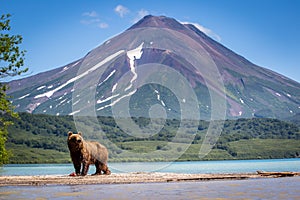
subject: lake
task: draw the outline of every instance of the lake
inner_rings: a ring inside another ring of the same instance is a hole
[[[300,199],[300,177],[289,177],[287,178],[266,178],[243,180],[206,181],[192,182],[160,183],[126,184],[96,185],[69,185],[57,186],[53,185],[41,186],[10,186],[0,187],[0,199]],[[270,160],[246,160],[222,161],[175,162],[171,163],[155,162],[113,163],[108,163],[113,173],[136,172],[142,171],[147,172],[155,171],[160,172],[191,173],[236,173],[255,172],[256,170],[273,171],[300,171],[300,159],[272,159]],[[0,169],[0,175],[30,175],[61,174],[68,174],[74,171],[72,164],[33,164],[31,165],[6,165]],[[91,168],[89,173],[93,173],[95,168]]]
[[[224,200],[241,199],[261,199],[278,199],[282,200],[287,199],[300,199],[300,177],[290,177],[286,178],[273,178],[259,179],[239,180],[213,181],[191,182],[163,183],[129,184],[86,185],[44,186],[16,186],[0,187],[0,199],[6,200],[13,199],[90,199],[112,200],[113,199],[152,199],[157,200],[161,199],[166,200],[170,199],[174,200],[199,199],[220,199]]]
[[[117,163],[109,163],[109,167],[113,173],[138,172],[163,172],[186,173],[239,173],[256,172],[257,170],[270,171],[300,171],[300,158],[296,158],[294,159],[275,159],[253,160],[238,160],[216,161],[199,161],[177,162],[165,163],[167,162],[139,162]],[[0,168],[0,175],[58,175],[69,174],[74,171],[73,164],[10,164]],[[95,167],[91,165],[89,172],[90,175],[95,172]]]

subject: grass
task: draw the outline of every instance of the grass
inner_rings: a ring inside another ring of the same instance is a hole
[[[187,161],[210,160],[222,160],[245,159],[263,159],[280,158],[299,157],[300,148],[300,144],[298,140],[284,139],[252,139],[250,140],[242,140],[230,142],[228,151],[220,149],[212,149],[206,156],[201,159],[199,157],[199,153],[201,144],[191,144],[186,151],[182,148],[182,144],[178,143],[172,143],[171,147],[162,141],[133,141],[118,143],[123,147],[123,152],[117,155],[115,154],[110,156],[109,162],[150,161],[173,161],[175,157],[177,161]],[[60,152],[55,150],[38,148],[27,148],[23,145],[8,144],[10,145],[6,147],[11,150],[13,154],[9,163],[69,163],[71,160],[68,152]]]
[[[229,146],[230,150],[236,153],[236,158],[239,159],[246,159],[275,158],[282,158],[295,157],[299,157],[299,154],[300,144],[299,140],[283,139],[253,139],[249,140],[243,140],[232,142],[229,143]]]
[[[69,153],[56,151],[56,150],[49,149],[35,148],[27,148],[23,145],[22,145],[11,144],[7,145],[7,149],[9,149],[13,155],[10,159],[10,163],[13,164],[18,163],[16,164],[35,163],[67,163],[71,162],[70,156]]]

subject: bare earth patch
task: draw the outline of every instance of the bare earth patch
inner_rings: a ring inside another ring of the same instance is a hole
[[[84,176],[76,176],[74,177],[66,175],[54,175],[32,176],[0,176],[0,186],[17,185],[70,185],[93,184],[129,184],[133,183],[168,182],[191,181],[198,181],[221,180],[237,180],[253,178],[280,177],[283,177],[277,174],[264,175],[257,173],[247,173],[225,174],[190,174],[168,173],[156,173],[137,172],[133,173],[124,173],[107,175],[91,176],[92,175]],[[295,173],[291,172],[293,176],[299,176],[300,173]]]

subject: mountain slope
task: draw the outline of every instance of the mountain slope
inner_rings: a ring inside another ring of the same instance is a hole
[[[131,116],[143,116],[148,117],[156,104],[165,110],[162,114],[170,118],[179,118],[184,113],[183,108],[187,109],[186,113],[199,111],[201,119],[210,119],[219,110],[225,109],[227,118],[269,117],[282,119],[294,116],[300,112],[300,84],[268,69],[257,66],[207,36],[191,24],[181,24],[174,19],[162,16],[146,16],[123,33],[107,41],[87,54],[86,56],[79,60],[62,67],[26,78],[9,82],[10,88],[9,94],[14,97],[13,102],[17,111],[24,111],[32,113],[43,113],[55,115],[67,115],[78,114],[87,115],[94,112],[98,115],[113,115],[115,111],[111,109],[115,106],[123,107],[127,106]],[[224,106],[217,100],[226,97]],[[197,107],[192,103],[196,101]]]

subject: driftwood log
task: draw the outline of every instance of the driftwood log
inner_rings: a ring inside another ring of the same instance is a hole
[[[300,172],[271,172],[257,171],[257,174],[263,176],[269,176],[280,177],[284,177],[299,176],[300,174]]]

